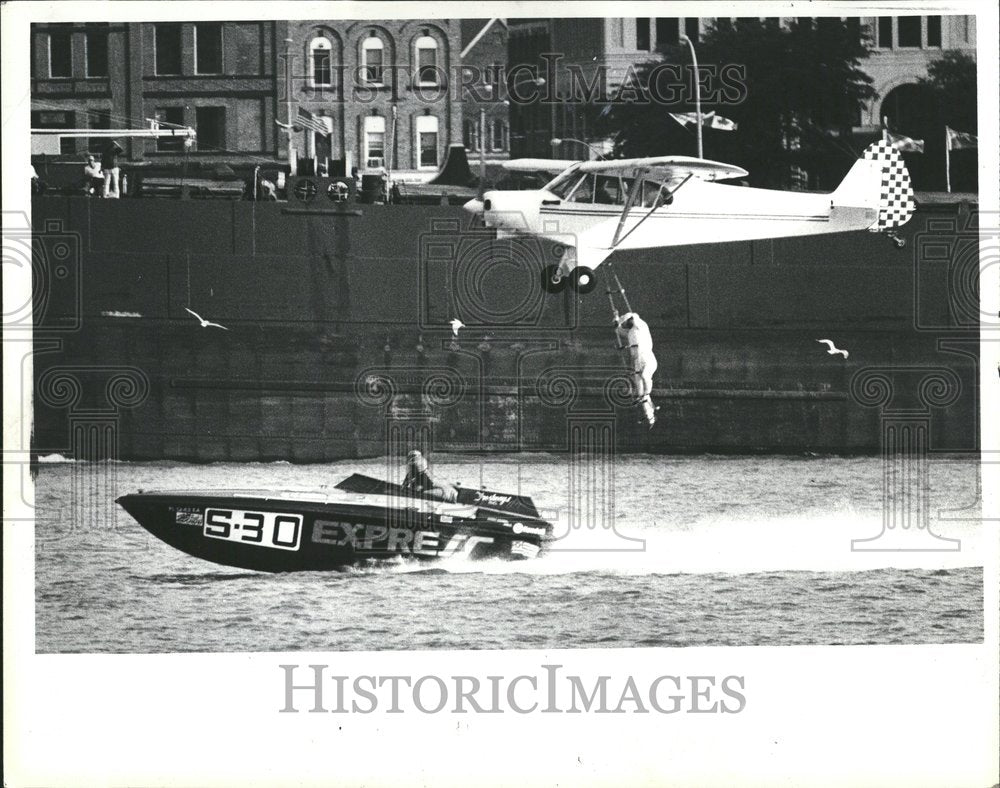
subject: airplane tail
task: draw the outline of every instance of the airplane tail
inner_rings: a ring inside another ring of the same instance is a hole
[[[891,143],[882,140],[872,144],[865,149],[861,159],[857,161],[831,196],[833,207],[867,208],[877,212],[877,219],[868,229],[874,232],[893,231],[906,223],[915,210],[912,187],[908,171],[899,152]]]

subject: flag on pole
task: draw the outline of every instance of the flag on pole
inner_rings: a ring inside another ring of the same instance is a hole
[[[974,148],[978,148],[978,137],[972,134],[956,131],[946,126],[947,145],[949,150]]]
[[[735,131],[738,127],[737,123],[727,118],[713,113],[709,125],[714,129],[726,131]]]
[[[738,126],[734,121],[717,115],[714,111],[702,114],[701,119],[702,125],[718,130],[729,131],[735,131]],[[684,127],[697,125],[698,120],[697,113],[669,113],[674,120]]]
[[[893,145],[899,152],[909,152],[924,153],[924,140],[917,140],[902,134],[894,133],[885,128],[886,141]]]
[[[307,110],[299,106],[297,112],[296,124],[312,130],[327,137],[331,132],[323,118],[315,116]]]

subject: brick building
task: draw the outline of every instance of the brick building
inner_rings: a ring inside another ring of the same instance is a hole
[[[276,42],[282,37],[281,22],[84,24],[32,25],[31,72],[32,128],[134,128],[148,126],[149,119],[195,128],[199,139],[187,154],[200,160],[227,160],[247,154],[272,158],[277,154],[278,136],[275,124],[277,75]],[[171,160],[184,153],[180,139],[123,139],[127,159]],[[62,154],[78,154],[98,146],[86,138],[62,138]]]
[[[344,162],[347,169],[387,168],[397,177],[435,172],[443,162],[449,144],[461,138],[462,106],[455,80],[461,60],[460,24],[458,20],[397,20],[389,21],[299,21],[288,23],[292,69],[292,105],[285,101],[281,85],[281,120],[296,119],[299,107],[319,119],[330,131],[329,136],[307,127],[293,133],[293,142],[301,155]]]
[[[386,167],[398,174],[409,171],[418,176],[438,170],[450,142],[461,139],[462,103],[454,80],[460,61],[461,44],[459,20],[366,22],[342,21],[275,21],[32,25],[32,128],[142,128],[152,120],[195,128],[198,142],[186,152],[180,139],[129,139],[124,143],[128,160],[169,162],[188,157],[196,161],[286,163],[290,136],[298,156],[338,161],[362,168]],[[62,138],[62,154],[77,157],[99,145],[85,138]],[[300,122],[300,110],[315,118],[331,132],[325,135]],[[291,135],[278,125],[292,120]]]
[[[482,150],[487,162],[499,161],[509,158],[510,144],[509,113],[505,80],[508,58],[508,29],[506,20],[498,18],[462,20],[461,24],[463,76],[463,132],[462,139],[471,163],[478,164]]]

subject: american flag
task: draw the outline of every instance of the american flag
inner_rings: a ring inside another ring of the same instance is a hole
[[[296,124],[309,129],[326,136],[331,133],[325,123],[307,110],[299,106],[297,112]]]

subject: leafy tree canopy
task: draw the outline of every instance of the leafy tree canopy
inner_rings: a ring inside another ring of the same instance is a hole
[[[954,129],[977,134],[977,69],[975,59],[965,52],[958,50],[946,51],[940,58],[928,64],[928,76],[919,81],[933,92],[943,123]]]
[[[860,67],[871,49],[856,20],[824,19],[797,19],[784,26],[776,19],[738,19],[735,23],[720,18],[696,46],[702,85],[702,113],[714,112],[739,124],[736,132],[704,128],[704,157],[738,164],[749,171],[752,184],[773,187],[787,186],[792,165],[840,179],[859,153],[849,143],[850,127],[857,124],[861,106],[874,94],[870,79]],[[695,129],[679,125],[668,114],[695,111],[688,46],[684,44],[661,49],[661,59],[637,67],[597,121],[599,131],[615,138],[616,156],[696,155]],[[664,72],[664,63],[682,66],[686,88],[673,94],[656,87]]]

